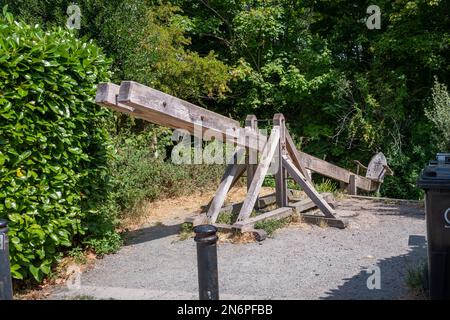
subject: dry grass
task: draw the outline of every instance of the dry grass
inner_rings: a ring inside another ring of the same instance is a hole
[[[165,223],[176,220],[183,220],[193,213],[201,211],[201,206],[208,204],[214,195],[216,190],[212,190],[202,193],[198,192],[187,196],[183,196],[176,198],[167,199],[150,202],[151,201],[146,201],[137,206],[135,210],[124,215],[121,221],[121,230],[126,231],[136,230],[147,224],[153,224],[157,222],[161,222]],[[230,190],[225,202],[226,204],[240,202],[246,197],[246,186],[237,186]],[[274,188],[265,187],[261,189],[261,195],[266,195],[274,192]]]
[[[319,223],[317,225],[321,228],[327,228],[328,226],[328,224],[323,220],[319,220]]]
[[[218,244],[223,243],[243,244],[256,242],[256,238],[254,234],[249,232],[242,233],[238,232],[219,232],[218,235],[219,239]]]

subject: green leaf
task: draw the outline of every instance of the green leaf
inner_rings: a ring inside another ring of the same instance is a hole
[[[33,276],[36,281],[40,282],[42,279],[42,271],[38,268],[31,264],[29,266],[29,270],[30,272]]]
[[[6,198],[5,201],[5,207],[9,209],[17,209],[17,205],[15,201],[14,200],[10,198]]]
[[[13,166],[16,166],[31,155],[33,153],[30,151],[26,151],[19,155],[19,156],[15,163],[14,162]]]

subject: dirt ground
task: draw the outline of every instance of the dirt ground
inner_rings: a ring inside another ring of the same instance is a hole
[[[153,202],[147,202],[143,204],[139,211],[139,215],[136,215],[128,217],[122,221],[122,229],[129,231],[138,229],[146,224],[169,223],[172,221],[179,221],[194,213],[201,211],[201,206],[208,204],[213,196],[215,191],[210,192],[196,193],[190,195],[177,198],[161,200]],[[226,199],[225,204],[240,202],[245,198],[246,192],[246,188],[242,186],[231,189]],[[268,187],[262,187],[260,194],[262,196],[273,193],[275,189]]]
[[[380,201],[344,197],[337,199],[337,211],[340,216],[349,219],[349,226],[343,230],[300,223],[295,223],[276,231],[274,236],[262,242],[232,243],[219,243],[218,247],[220,295],[222,299],[405,299],[416,298],[406,286],[407,271],[416,267],[426,259],[425,223],[423,205],[415,202]],[[50,287],[47,299],[197,299],[197,276],[195,243],[192,238],[182,241],[178,235],[183,219],[209,201],[212,193],[157,202],[147,205],[145,214],[128,223],[124,247],[117,253],[96,261],[86,270],[78,274],[77,286],[60,284]],[[235,202],[241,200],[245,193],[245,187],[232,191],[229,201]],[[369,283],[372,275],[377,276],[377,287],[370,289]],[[263,193],[271,193],[272,189],[266,188]]]

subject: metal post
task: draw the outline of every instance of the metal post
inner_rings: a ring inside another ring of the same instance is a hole
[[[9,243],[7,235],[8,228],[7,227],[7,221],[0,219],[0,300],[12,300],[13,298],[12,283],[10,270],[9,253]]]
[[[194,239],[197,244],[198,284],[199,282],[199,300],[219,300],[218,278],[217,255],[217,245],[216,245],[218,238],[216,234],[218,229],[212,225],[200,225],[193,228],[196,235]]]

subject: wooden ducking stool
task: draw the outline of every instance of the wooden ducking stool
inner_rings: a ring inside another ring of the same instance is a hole
[[[273,127],[268,138],[258,131],[256,116],[252,115],[247,116],[244,129],[240,127],[239,122],[138,83],[124,80],[120,86],[110,83],[99,84],[97,88],[96,103],[103,106],[161,125],[176,129],[182,129],[197,137],[208,131],[214,133],[214,137],[224,141],[231,141],[237,146],[232,156],[233,161],[228,165],[213,199],[205,206],[202,214],[190,217],[187,221],[195,225],[207,223],[214,224],[221,229],[234,230],[242,232],[255,232],[260,238],[264,238],[264,232],[253,229],[257,222],[268,219],[281,219],[289,216],[296,212],[301,214],[304,221],[315,223],[325,223],[331,227],[346,228],[347,220],[338,218],[331,202],[331,195],[318,193],[311,180],[310,171],[332,178],[352,186],[356,193],[357,188],[368,191],[376,191],[382,181],[374,180],[370,177],[364,177],[354,173],[297,150],[285,124],[285,117],[281,114],[276,114],[273,119]],[[228,193],[245,171],[247,175],[247,194],[243,202],[226,206],[224,204]],[[258,197],[266,175],[270,174],[269,168],[275,169],[275,194],[264,197]],[[288,176],[292,178],[309,197],[300,201],[289,196],[290,192],[287,187]],[[226,211],[236,212],[236,221],[229,225],[217,224],[219,214]],[[275,203],[277,208],[253,217],[251,215],[254,209]],[[323,215],[310,215],[304,212],[318,206]],[[202,130],[195,130],[196,125],[201,125]],[[372,172],[369,165],[367,171]]]

